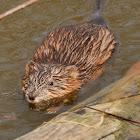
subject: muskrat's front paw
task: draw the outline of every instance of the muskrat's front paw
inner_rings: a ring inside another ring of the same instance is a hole
[[[61,106],[56,106],[58,107],[51,107],[45,111],[47,111],[47,114],[54,114],[58,112],[60,110]]]

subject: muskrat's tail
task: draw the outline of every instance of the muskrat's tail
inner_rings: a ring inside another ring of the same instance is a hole
[[[104,25],[102,26],[107,27],[106,23],[102,16],[103,14],[103,9],[105,1],[106,0],[95,0],[95,3],[94,10],[91,23],[93,24]]]

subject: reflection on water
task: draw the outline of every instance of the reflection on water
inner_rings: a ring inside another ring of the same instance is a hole
[[[41,42],[46,34],[51,30],[59,26],[72,24],[76,24],[84,22],[89,21],[93,10],[94,0],[66,0],[48,0],[46,1],[41,1],[31,6],[0,21],[0,139],[12,139],[24,134],[32,130],[44,121],[47,121],[56,115],[48,115],[44,112],[37,112],[29,110],[28,103],[24,99],[21,92],[21,78],[24,73],[25,66],[28,60],[32,58],[34,50]],[[108,66],[103,75],[87,90],[79,96],[79,102],[90,96],[106,86],[111,83],[121,78],[130,66],[136,62],[140,58],[139,35],[138,29],[140,20],[139,13],[140,2],[135,0],[134,1],[130,0],[118,1],[113,0],[106,3],[104,15],[108,23],[111,28],[115,33],[118,39],[120,44],[118,50],[114,55],[110,61]],[[1,4],[0,13],[1,13],[25,1],[25,0],[18,1],[16,0],[0,0]],[[65,110],[71,107],[67,106],[61,110]]]

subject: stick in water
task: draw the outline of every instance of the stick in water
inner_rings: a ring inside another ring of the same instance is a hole
[[[140,125],[140,122],[134,121],[123,117],[112,114],[101,110],[99,110],[89,106],[85,106],[85,107],[99,112],[112,116],[117,118],[121,120],[123,120],[133,123]]]
[[[2,14],[0,14],[0,19],[1,19],[16,12],[28,6],[29,6],[34,3],[40,0],[30,0],[26,2],[20,5],[19,5],[16,7]]]

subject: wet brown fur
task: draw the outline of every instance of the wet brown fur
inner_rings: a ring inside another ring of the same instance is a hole
[[[71,65],[75,65],[80,73],[79,80],[84,79],[85,82],[89,79],[93,79],[95,75],[95,71],[102,67],[101,65],[105,63],[108,60],[112,53],[115,47],[116,43],[113,33],[108,29],[104,27],[101,25],[93,25],[90,23],[85,23],[80,25],[74,26],[67,26],[59,28],[49,33],[47,37],[45,39],[42,45],[35,51],[34,56],[34,61],[37,63],[48,63],[52,64]]]
[[[44,40],[41,46],[37,48],[35,52],[33,57],[34,61],[29,62],[26,66],[26,72],[24,76],[22,81],[23,87],[23,91],[25,92],[26,98],[30,93],[26,96],[26,91],[27,87],[25,85],[31,83],[31,79],[35,79],[34,84],[35,88],[29,91],[35,92],[36,86],[37,81],[39,76],[34,76],[40,72],[47,71],[46,77],[49,82],[53,79],[54,83],[57,80],[56,77],[60,78],[60,82],[60,83],[65,84],[59,86],[59,82],[57,82],[57,87],[55,91],[55,84],[53,89],[49,86],[45,90],[42,88],[43,90],[41,94],[39,90],[35,94],[31,92],[31,96],[35,96],[31,99],[33,99],[37,96],[48,96],[48,97],[40,99],[46,101],[55,98],[62,97],[80,88],[85,84],[86,84],[90,81],[96,80],[99,77],[103,70],[106,62],[110,57],[115,47],[116,43],[113,33],[109,29],[102,25],[92,24],[92,22],[87,22],[89,23],[85,23],[78,25],[74,25],[61,27],[54,30],[50,32]],[[61,74],[55,74],[57,70]],[[31,102],[28,98],[27,101]],[[31,77],[33,78],[28,78]]]

